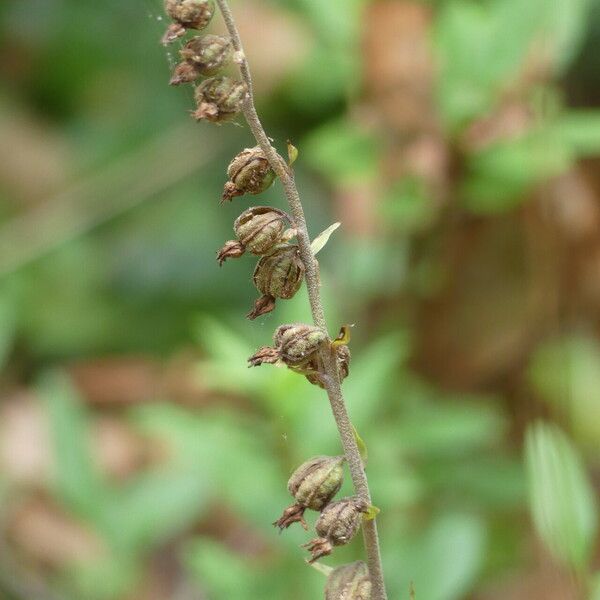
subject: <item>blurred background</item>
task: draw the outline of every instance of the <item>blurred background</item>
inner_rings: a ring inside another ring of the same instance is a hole
[[[353,323],[351,376],[344,385],[353,421],[369,448],[368,471],[380,521],[390,599],[408,599],[411,580],[418,600],[596,600],[600,598],[598,511],[600,472],[600,3],[596,0],[232,0],[256,80],[258,109],[280,150],[290,137],[301,152],[295,169],[313,237],[336,220],[343,223],[319,257],[331,334],[343,323]],[[178,48],[166,52],[158,43],[165,27],[160,0],[2,0],[0,9],[0,596],[4,600],[237,600],[322,598],[324,576],[303,564],[308,534],[295,527],[279,537],[270,524],[291,501],[284,486],[292,469],[311,456],[341,451],[327,401],[320,390],[281,368],[246,369],[246,359],[281,323],[310,319],[305,290],[253,324],[243,318],[258,295],[251,282],[252,257],[217,266],[214,253],[232,234],[232,220],[250,204],[286,205],[278,184],[259,199],[238,198],[225,207],[218,204],[229,158],[254,143],[244,123],[214,127],[191,121],[192,90],[167,86]],[[323,562],[334,566],[363,556],[359,537]],[[217,18],[210,31],[223,31]]]

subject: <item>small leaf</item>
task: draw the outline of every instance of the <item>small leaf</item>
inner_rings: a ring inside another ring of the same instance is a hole
[[[355,439],[363,462],[366,466],[368,459],[368,451],[367,446],[364,440],[363,440],[354,426],[352,426]]]
[[[334,569],[331,567],[323,564],[319,562],[315,562],[313,563],[309,563],[313,568],[321,573],[327,577],[330,575],[330,574]]]
[[[581,460],[571,442],[557,427],[538,422],[530,427],[527,433],[525,454],[529,482],[530,504],[533,520],[539,535],[553,554],[567,565],[581,571],[586,570],[598,526],[595,498],[593,489],[587,477]]]
[[[336,222],[329,227],[321,233],[312,241],[311,248],[315,255],[322,250],[324,246],[328,243],[329,239],[333,232],[339,228],[341,224],[340,222]]]
[[[298,157],[299,153],[298,149],[288,140],[287,144],[288,158],[288,165],[291,166],[295,163]]]
[[[351,337],[351,325],[343,325],[340,330],[340,332],[337,337],[332,343],[333,348],[340,346],[346,346],[350,343]]]
[[[377,506],[371,505],[364,514],[363,516],[363,520],[368,521],[375,519],[377,516],[381,511]]]
[[[410,594],[410,600],[415,600],[416,598],[416,594],[415,589],[414,582],[412,582],[411,581],[409,590]]]

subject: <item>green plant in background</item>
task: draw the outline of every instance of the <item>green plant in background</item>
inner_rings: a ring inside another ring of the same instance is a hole
[[[571,169],[591,173],[599,147],[598,111],[571,108],[573,61],[586,36],[592,49],[597,18],[591,1],[441,0],[434,3],[349,0],[239,1],[240,12],[259,10],[258,33],[248,22],[248,51],[255,56],[260,106],[279,140],[291,131],[303,153],[295,171],[316,231],[336,220],[363,194],[378,227],[330,246],[322,261],[323,294],[330,323],[356,321],[351,376],[343,386],[355,429],[370,443],[369,485],[384,511],[378,516],[389,597],[405,599],[412,579],[418,600],[460,600],[473,596],[511,597],[520,581],[537,578],[553,556],[556,577],[575,570],[589,599],[600,600],[600,579],[590,569],[589,547],[595,531],[586,502],[555,494],[555,506],[543,508],[542,547],[532,560],[531,529],[523,526],[528,476],[530,497],[540,500],[532,485],[553,491],[582,479],[563,472],[573,461],[556,459],[566,440],[577,462],[591,471],[598,462],[597,376],[600,352],[584,309],[525,335],[511,369],[449,383],[421,367],[478,363],[488,351],[501,363],[503,346],[488,338],[485,351],[455,360],[453,349],[418,359],[430,336],[418,311],[454,277],[446,262],[426,251],[439,245],[449,230],[467,223],[471,242],[481,225],[492,247],[490,230],[505,222],[512,233],[521,231],[520,216],[557,192],[553,182]],[[84,384],[79,395],[62,380],[44,380],[37,390],[52,424],[53,477],[28,488],[0,471],[1,515],[10,517],[30,495],[42,495],[100,538],[100,555],[51,568],[31,566],[63,600],[113,600],[136,595],[159,563],[211,600],[273,598],[300,600],[323,597],[322,573],[298,568],[299,544],[308,540],[296,525],[280,537],[264,526],[293,501],[281,484],[285,477],[316,451],[335,458],[340,452],[321,390],[291,369],[247,369],[245,362],[268,337],[263,327],[239,321],[254,287],[246,269],[256,224],[229,235],[232,205],[218,207],[225,163],[240,150],[237,128],[206,129],[201,136],[186,124],[176,125],[192,94],[169,93],[160,45],[159,1],[9,0],[0,6],[2,77],[9,77],[0,101],[0,124],[27,116],[25,133],[41,119],[61,136],[50,144],[53,156],[68,142],[72,152],[67,181],[82,179],[64,198],[49,196],[40,216],[1,180],[0,272],[14,271],[0,286],[0,359],[4,365],[3,390],[37,393],[31,381],[49,366],[94,363],[108,352],[118,361],[141,355],[166,370],[192,353],[201,392],[192,399],[163,384],[147,389],[134,407],[102,406]],[[433,111],[443,149],[450,149],[450,175],[437,199],[425,172],[397,175],[392,167],[404,161],[388,151],[399,139],[370,102],[373,58],[358,49],[376,10],[423,6],[430,17],[424,30],[436,60]],[[149,442],[160,456],[117,482],[96,466],[95,429],[108,413]],[[299,25],[302,44],[295,47],[298,58],[270,87],[260,70],[260,52],[250,43],[284,23]],[[213,44],[191,43],[173,73],[185,80],[216,76],[211,68],[229,56],[228,36]],[[524,128],[499,127],[503,135],[477,140],[482,124],[512,124],[496,118],[514,98],[533,117]],[[527,437],[556,448],[552,452],[528,449],[525,470],[520,449],[523,427],[539,411],[561,423],[562,434],[553,427],[533,427]],[[309,322],[305,285],[290,300],[276,302],[277,323]],[[478,264],[477,276],[495,284],[501,306],[513,282],[488,259]],[[267,212],[267,239],[293,246],[292,223]],[[228,261],[226,276],[202,260],[231,236],[230,258],[245,252],[245,260]],[[529,80],[530,49],[554,47],[546,68]],[[331,562],[350,565],[363,557],[360,542],[336,548]],[[0,596],[12,574],[3,562],[5,549],[28,557],[18,543],[0,544]],[[513,344],[520,301],[500,340]],[[570,217],[579,205],[568,187],[559,192]],[[498,319],[497,305],[470,320],[485,331],[485,319]],[[542,248],[541,261],[547,274],[556,250]],[[463,320],[455,319],[464,348],[471,346]],[[3,419],[0,423],[0,451],[10,442]],[[246,173],[234,171],[228,174],[231,192]],[[576,60],[591,68],[598,63],[590,51]],[[276,198],[273,187],[260,193],[266,206]],[[337,497],[353,494],[348,477]],[[160,201],[122,213],[154,196]],[[187,597],[184,588],[164,595]],[[35,177],[44,179],[43,159]],[[310,527],[316,513],[303,514]],[[567,522],[577,535],[563,534]],[[344,217],[345,233],[354,226]]]
[[[356,586],[354,576],[335,578],[329,585],[328,597],[387,600],[375,519],[379,510],[373,507],[356,431],[350,422],[340,383],[349,373],[350,354],[346,347],[349,341],[349,328],[343,328],[339,337],[332,342],[329,336],[320,294],[320,276],[315,255],[324,245],[335,227],[329,229],[311,243],[292,168],[298,152],[288,141],[289,164],[278,154],[264,130],[254,106],[253,85],[249,67],[232,13],[226,0],[216,0],[231,39],[220,43],[220,48],[232,44],[242,81],[219,75],[205,80],[195,88],[196,110],[193,114],[194,119],[219,123],[231,119],[242,111],[258,144],[256,148],[244,150],[234,158],[228,169],[230,181],[224,186],[223,201],[245,194],[258,194],[269,188],[276,176],[281,180],[292,214],[287,220],[293,228],[284,234],[281,211],[271,211],[265,206],[244,212],[233,225],[239,242],[229,242],[216,254],[220,265],[228,258],[238,257],[247,249],[261,257],[254,272],[254,284],[262,295],[248,315],[251,320],[274,310],[276,299],[292,299],[305,280],[307,286],[314,326],[299,324],[282,325],[275,331],[273,348],[262,348],[247,360],[252,367],[263,363],[282,364],[305,376],[309,382],[325,389],[329,398],[355,489],[355,496],[331,503],[342,483],[341,474],[337,468],[332,472],[328,460],[314,460],[302,466],[292,476],[287,487],[298,502],[275,523],[282,530],[298,520],[306,527],[302,514],[307,507],[322,512],[314,528],[319,536],[305,545],[311,553],[310,563],[332,553],[334,547],[348,544],[357,533],[362,521],[369,577]],[[184,34],[186,29],[204,29],[215,11],[215,0],[166,0],[165,7],[174,24],[169,26],[163,40],[166,45]],[[197,56],[188,52],[189,46],[182,51],[183,63],[177,67],[173,78],[179,83],[182,68],[193,71]],[[298,245],[289,244],[288,239],[296,236]],[[225,66],[230,53],[216,67]]]
[[[530,508],[537,531],[540,536],[557,560],[573,571],[580,580],[583,589],[592,594],[590,598],[594,599],[594,581],[590,576],[590,561],[595,540],[598,530],[598,508],[593,489],[588,480],[582,463],[575,449],[568,438],[555,426],[541,423],[531,425],[527,434],[525,453],[529,487]]]

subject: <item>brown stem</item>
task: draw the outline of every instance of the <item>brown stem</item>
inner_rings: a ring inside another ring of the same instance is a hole
[[[217,0],[220,9],[237,55],[237,61],[243,79],[248,88],[248,94],[243,107],[244,115],[255,138],[281,182],[294,220],[301,257],[306,269],[305,277],[314,324],[327,332],[327,325],[320,295],[320,282],[317,262],[312,250],[303,208],[295,182],[293,172],[274,148],[261,123],[255,107],[251,72],[245,56],[240,36],[227,0]],[[370,505],[371,498],[365,471],[341,389],[337,364],[334,354],[328,350],[322,352],[326,389],[349,467],[356,494]],[[363,522],[363,533],[372,585],[372,600],[387,600],[382,567],[377,528],[375,519]]]

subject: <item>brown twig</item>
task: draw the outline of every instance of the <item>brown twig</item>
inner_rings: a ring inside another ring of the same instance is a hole
[[[301,257],[306,269],[305,277],[314,324],[327,332],[327,325],[320,295],[320,284],[317,261],[312,250],[303,208],[292,170],[288,166],[272,145],[262,125],[255,107],[251,73],[233,15],[226,0],[216,0],[233,43],[241,75],[248,89],[248,94],[243,107],[244,115],[255,138],[281,182],[294,220]],[[322,354],[326,389],[337,426],[357,496],[371,505],[371,498],[367,478],[341,389],[336,359],[331,351],[324,350]],[[363,533],[372,585],[372,600],[387,600],[382,567],[377,528],[375,519],[363,522]]]

